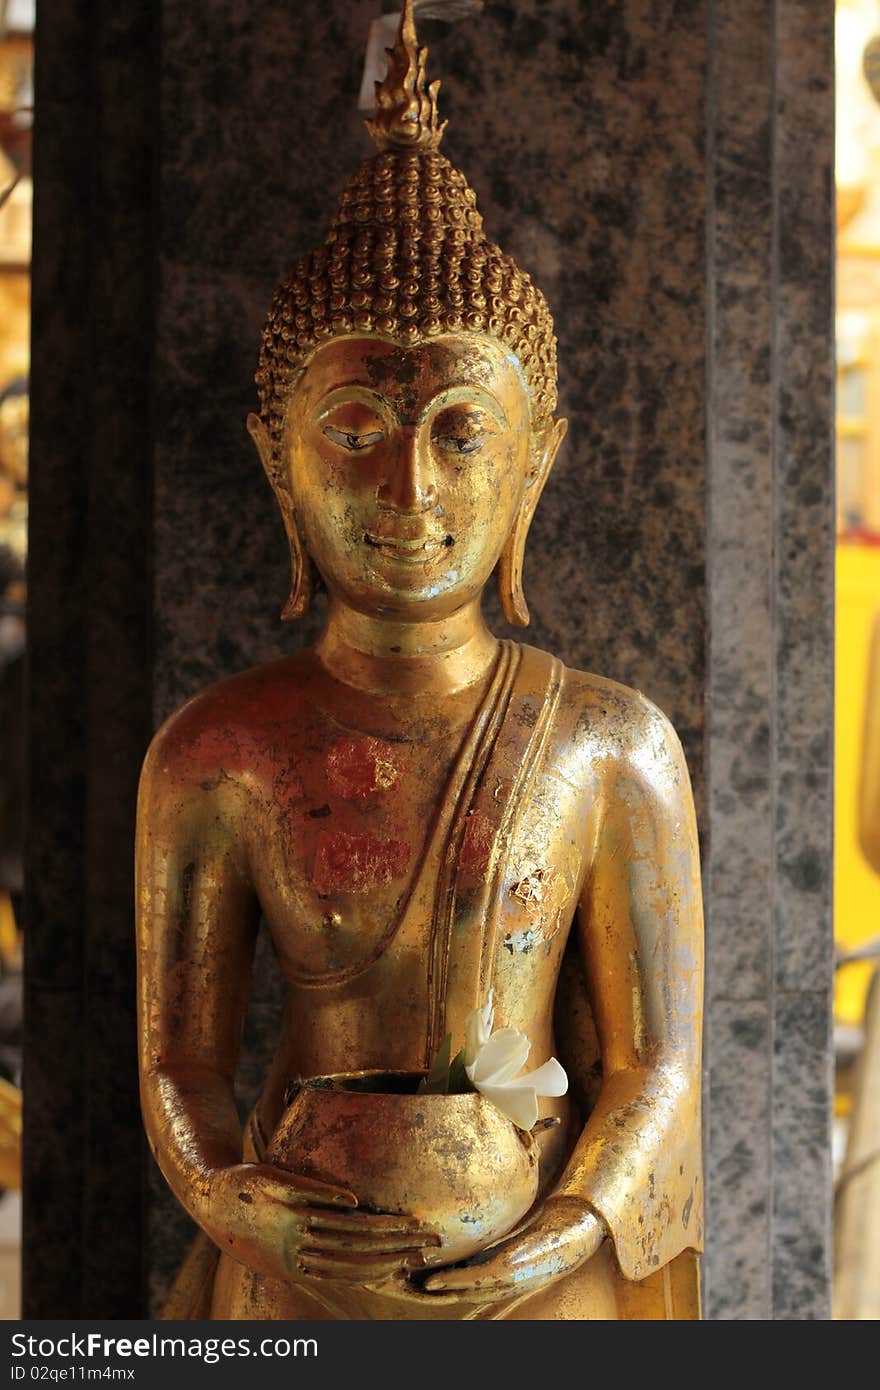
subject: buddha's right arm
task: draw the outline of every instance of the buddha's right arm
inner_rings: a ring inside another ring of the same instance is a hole
[[[139,794],[136,857],[139,1034],[142,1107],[149,1141],[161,1169],[176,1196],[198,1222],[208,1225],[211,1181],[217,1172],[241,1161],[241,1130],[234,1098],[234,1078],[247,1000],[259,908],[248,878],[244,837],[236,830],[242,810],[239,790],[233,780],[208,776],[198,764],[198,746],[180,736],[174,720],[155,739],[143,768]]]
[[[141,1098],[146,1130],[159,1167],[181,1204],[223,1250],[258,1272],[279,1280],[326,1276],[358,1283],[422,1265],[422,1251],[440,1239],[414,1218],[357,1211],[357,1196],[343,1189],[259,1163],[242,1163],[242,1132],[235,1103],[234,1080],[247,1002],[259,910],[248,868],[247,827],[254,819],[238,779],[199,764],[199,739],[180,737],[183,711],[156,736],[145,763],[139,792],[136,858],[136,881]],[[218,739],[211,729],[205,741],[216,749]]]

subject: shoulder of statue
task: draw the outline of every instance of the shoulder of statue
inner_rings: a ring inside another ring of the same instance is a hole
[[[649,766],[665,767],[683,762],[680,740],[670,720],[658,706],[640,690],[603,676],[565,667],[561,712],[575,741],[594,757],[599,753],[619,768],[646,772]]]
[[[152,739],[144,766],[145,774],[162,771],[175,777],[205,778],[223,771],[232,774],[241,768],[258,747],[271,742],[298,722],[304,706],[303,653],[298,654],[240,672],[204,688],[175,710],[162,724]]]

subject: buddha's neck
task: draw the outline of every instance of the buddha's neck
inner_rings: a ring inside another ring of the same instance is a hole
[[[332,598],[326,626],[316,646],[321,663],[335,678],[348,685],[365,691],[395,695],[413,695],[430,692],[442,697],[472,685],[484,677],[496,659],[499,644],[486,627],[478,600],[440,621],[413,623],[389,621],[359,613]]]

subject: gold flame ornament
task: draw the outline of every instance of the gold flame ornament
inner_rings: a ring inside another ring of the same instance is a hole
[[[380,152],[367,159],[345,188],[325,243],[295,264],[275,294],[264,332],[256,381],[261,401],[261,416],[274,451],[280,448],[289,396],[301,372],[320,344],[342,334],[365,333],[391,337],[408,344],[450,333],[477,333],[491,336],[515,355],[529,388],[534,421],[549,422],[556,407],[556,339],[546,298],[514,260],[486,238],[474,193],[463,176],[437,149],[445,127],[437,112],[438,81],[427,85],[425,71],[426,49],[417,46],[411,0],[407,1],[387,77],[377,88],[378,114],[366,123]]]
[[[413,9],[413,0],[405,0],[397,41],[392,49],[387,50],[388,68],[384,81],[376,84],[376,116],[365,122],[378,150],[436,150],[448,123],[439,119],[437,101],[441,81],[437,80],[428,85],[426,75],[427,48],[418,46]]]

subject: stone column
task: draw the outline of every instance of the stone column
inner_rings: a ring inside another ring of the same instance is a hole
[[[740,0],[711,7],[708,149],[707,595],[709,647],[706,711],[708,853],[705,860],[708,965],[706,1010],[708,1207],[707,1306],[711,1317],[827,1318],[830,1283],[830,1116],[833,1091],[830,987],[832,972],[833,547],[833,5],[816,0]]]
[[[708,1317],[825,1317],[827,1309],[829,1072],[831,343],[831,0],[686,0],[673,6],[523,0],[488,5],[476,22],[423,26],[449,127],[444,148],[473,184],[489,231],[544,287],[557,321],[567,441],[533,525],[525,577],[534,622],[527,639],[577,665],[639,687],[669,714],[683,738],[700,810],[708,903],[707,1055]],[[92,10],[91,44],[133,88],[76,92],[96,126],[119,110],[129,117],[97,146],[108,202],[88,201],[97,237],[73,256],[112,276],[111,251],[143,266],[136,305],[79,297],[72,330],[55,321],[54,353],[110,368],[133,338],[153,348],[142,389],[102,396],[101,439],[118,427],[123,453],[137,461],[113,494],[126,561],[117,583],[142,606],[121,635],[122,602],[113,586],[89,588],[92,660],[60,683],[35,684],[32,763],[49,789],[66,782],[73,744],[83,788],[42,821],[33,810],[31,893],[65,896],[51,859],[67,843],[64,884],[79,882],[77,835],[103,815],[94,844],[115,865],[128,864],[133,774],[145,739],[142,693],[151,697],[153,725],[199,687],[314,636],[277,623],[286,583],[283,531],[244,430],[261,323],[276,280],[292,260],[322,239],[339,190],[369,148],[355,111],[365,37],[378,0],[304,0],[294,8],[263,0],[132,0]],[[34,639],[44,654],[58,623],[52,603],[71,604],[81,625],[83,597],[65,586],[62,552],[77,576],[100,555],[100,529],[81,532],[82,490],[102,499],[112,450],[90,454],[93,404],[58,437],[60,401],[47,331],[35,337],[35,458]],[[82,896],[65,899],[64,934],[80,953],[61,983],[94,1064],[68,1061],[53,1075],[39,1013],[28,1029],[34,1097],[76,1130],[85,1106],[111,1114],[94,1065],[130,1036],[130,898],[120,891],[113,920],[124,1008],[111,1035],[96,1032],[110,1011],[83,1022],[94,921]],[[61,249],[50,233],[88,194],[47,152],[38,184],[37,290],[48,307],[61,277]],[[154,1170],[147,1178],[145,1260],[155,1310],[187,1238],[187,1226]],[[92,689],[118,639],[146,681],[131,691],[115,774],[91,754],[107,738],[102,689]],[[242,1104],[252,1095],[274,1037],[279,991],[267,952],[259,957],[242,1069]],[[42,1219],[31,1204],[30,1309],[100,1312],[100,1280],[83,1301],[51,1274]],[[118,248],[111,221],[140,206],[110,149],[141,150],[159,132],[151,212]],[[77,1228],[99,1145],[57,1179],[56,1213]],[[135,77],[119,35],[126,26],[161,31],[161,47]],[[32,958],[51,962],[60,906],[34,912]],[[65,740],[40,745],[39,732],[84,703],[94,713]],[[54,26],[37,44],[47,93],[65,53]],[[44,97],[43,142],[71,115]],[[59,505],[74,460],[80,493]],[[154,633],[149,655],[137,641],[147,618]],[[136,490],[151,469],[151,509]],[[92,891],[103,882],[92,851]]]
[[[31,526],[28,581],[29,787],[26,861],[25,952],[23,1305],[25,1317],[132,1317],[142,1308],[144,1150],[137,1097],[131,871],[136,779],[152,721],[151,596],[152,375],[156,230],[152,174],[157,132],[153,54],[156,17],[149,3],[63,0],[39,7],[37,34],[30,492]]]

